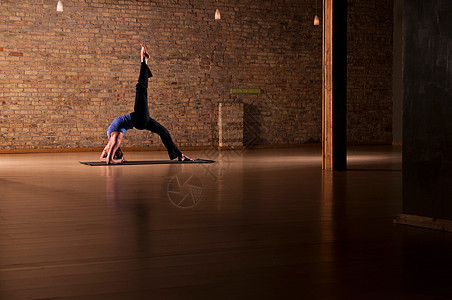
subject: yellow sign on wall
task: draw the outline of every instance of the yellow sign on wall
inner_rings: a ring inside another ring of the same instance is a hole
[[[239,89],[230,89],[230,93],[233,94],[259,94],[261,93],[261,89],[255,88],[251,89],[249,88],[243,88]]]

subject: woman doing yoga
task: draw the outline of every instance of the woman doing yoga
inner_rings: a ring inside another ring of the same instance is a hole
[[[150,117],[148,106],[147,90],[148,86],[148,78],[153,76],[147,65],[149,56],[144,45],[140,43],[141,47],[141,64],[139,77],[136,89],[135,103],[133,112],[116,118],[107,129],[108,142],[101,154],[100,160],[109,164],[118,164],[124,162],[124,157],[120,147],[123,137],[127,130],[135,128],[141,130],[145,129],[158,134],[161,138],[168,152],[170,159],[178,158],[179,161],[192,161],[192,159],[181,153],[173,141],[167,129]]]

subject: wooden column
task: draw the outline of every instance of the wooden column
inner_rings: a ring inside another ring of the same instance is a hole
[[[347,0],[323,0],[323,71],[322,94],[322,112],[323,116],[322,131],[322,148],[323,160],[322,166],[324,170],[346,170],[346,97],[347,75]]]

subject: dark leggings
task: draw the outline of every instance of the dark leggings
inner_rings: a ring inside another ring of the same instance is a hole
[[[174,159],[177,157],[181,157],[182,154],[173,141],[167,129],[155,120],[151,118],[149,113],[147,92],[148,84],[148,78],[153,76],[145,62],[142,62],[141,65],[139,78],[136,87],[136,95],[135,99],[134,112],[131,113],[132,121],[135,128],[141,130],[148,130],[159,135],[168,152],[170,159]]]

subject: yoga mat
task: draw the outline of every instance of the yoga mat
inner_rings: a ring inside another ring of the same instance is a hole
[[[126,161],[120,164],[114,164],[108,165],[104,162],[79,162],[82,164],[93,166],[111,166],[132,165],[142,165],[163,164],[185,164],[208,163],[212,163],[216,162],[212,160],[200,159],[196,159],[193,161],[189,161],[167,160],[159,160],[137,161]]]

